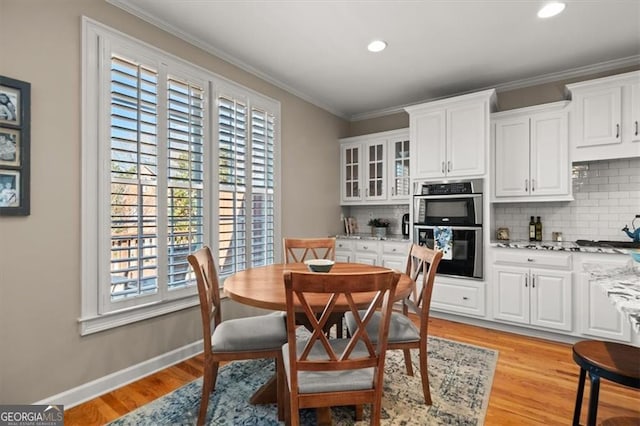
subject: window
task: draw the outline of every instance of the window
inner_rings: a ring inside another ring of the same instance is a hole
[[[278,219],[276,204],[279,103],[85,18],[83,22],[84,42],[83,73],[83,162],[82,215],[83,219],[82,304],[81,333],[87,334],[198,304],[194,278],[186,258],[187,254],[207,244],[217,253],[220,279],[248,267],[273,263]]]

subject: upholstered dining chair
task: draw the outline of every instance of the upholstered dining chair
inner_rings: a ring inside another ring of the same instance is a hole
[[[286,412],[286,424],[295,426],[299,425],[299,409],[351,405],[371,404],[370,425],[380,425],[383,380],[387,333],[395,292],[400,274],[391,270],[383,270],[378,272],[329,274],[287,271],[284,275],[286,298],[288,343],[282,347],[284,365],[286,401],[288,408]],[[329,339],[324,332],[324,325],[340,303],[356,314],[361,302],[368,305],[364,315],[357,321],[350,338]],[[296,332],[294,321],[296,312],[302,312],[312,325],[311,336],[303,337]],[[374,343],[367,326],[375,313],[379,313],[377,335]],[[320,318],[316,319],[316,312],[322,312]]]
[[[413,295],[404,299],[402,305],[402,313],[393,311],[390,320],[387,350],[403,350],[407,374],[413,377],[413,370],[410,349],[419,349],[419,362],[424,399],[427,406],[432,404],[428,375],[427,346],[428,324],[431,299],[436,272],[442,256],[442,252],[414,244],[411,244],[406,267],[406,273],[417,283],[421,276],[421,288],[419,292],[415,291]],[[345,322],[349,331],[355,328],[357,324],[353,314],[348,311],[345,315]],[[378,327],[382,317],[378,312],[369,325],[373,333]],[[410,312],[417,315],[420,324],[416,326],[409,315]]]
[[[324,259],[335,260],[335,250],[336,240],[333,236],[326,238],[283,238],[284,263],[301,263],[309,259]],[[333,326],[336,325],[336,336],[341,339],[343,332],[343,317],[342,313],[335,313],[327,323],[325,332],[328,334]],[[310,328],[303,315],[297,315],[297,323],[304,325],[308,328]]]
[[[219,362],[226,361],[266,358],[275,358],[279,378],[283,378],[282,369],[282,346],[287,340],[285,320],[282,315],[266,315],[221,321],[221,305],[218,276],[210,249],[206,246],[187,256],[195,274],[200,302],[204,343],[204,370],[202,394],[197,424],[204,425],[210,395],[215,389]],[[283,379],[279,379],[277,385],[278,401],[281,402],[284,395]],[[284,406],[278,404],[278,415],[280,419],[284,418]]]

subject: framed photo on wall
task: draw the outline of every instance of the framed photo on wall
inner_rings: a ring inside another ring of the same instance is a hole
[[[0,76],[0,216],[26,216],[30,214],[30,83],[3,76]]]

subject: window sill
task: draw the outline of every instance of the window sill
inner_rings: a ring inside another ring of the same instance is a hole
[[[193,307],[199,305],[199,296],[196,294],[184,298],[163,302],[159,302],[110,313],[82,318],[78,320],[80,327],[80,335],[85,336],[151,318]]]

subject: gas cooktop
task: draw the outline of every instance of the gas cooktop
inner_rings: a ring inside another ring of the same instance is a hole
[[[640,243],[631,241],[622,241],[600,240],[596,241],[592,240],[577,240],[576,243],[578,246],[585,247],[601,247],[624,248],[631,249],[636,248],[640,248]]]

